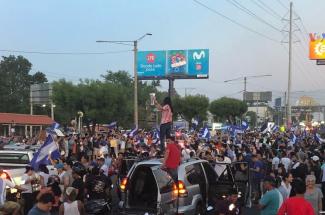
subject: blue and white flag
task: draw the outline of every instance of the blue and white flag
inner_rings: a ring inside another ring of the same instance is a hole
[[[137,126],[136,128],[132,129],[129,134],[130,137],[134,137],[136,134],[137,136],[138,130]]]
[[[297,139],[296,135],[293,133],[292,133],[290,138],[290,142],[294,144],[296,143]]]
[[[203,138],[210,139],[210,136],[211,138],[210,132],[207,126],[206,125],[202,131],[201,136]]]
[[[195,130],[197,127],[199,123],[199,119],[196,117],[192,119],[192,124],[191,128],[193,128]]]
[[[317,133],[316,132],[314,137],[315,141],[317,141],[319,143],[325,143],[325,139],[323,139],[319,136],[321,135]]]
[[[36,171],[41,163],[42,164],[48,165],[50,164],[49,155],[51,155],[51,158],[54,159],[58,159],[60,156],[59,148],[57,144],[55,142],[53,138],[52,134],[47,134],[47,137],[44,143],[40,148],[34,155],[32,160],[30,164]]]
[[[113,121],[115,122],[112,122],[106,126],[111,129],[118,127],[117,126],[117,121]]]
[[[244,120],[243,120],[241,124],[241,127],[243,130],[247,130],[249,126],[248,122]]]

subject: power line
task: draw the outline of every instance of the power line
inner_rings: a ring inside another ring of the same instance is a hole
[[[283,17],[279,16],[281,17],[276,17],[278,16],[274,14],[269,11],[270,10],[264,9],[266,8],[261,5],[260,6],[260,2],[259,4],[256,0],[251,0],[252,2],[264,11],[270,15],[276,18],[276,19],[280,18],[280,19]]]
[[[0,49],[0,52],[6,52],[17,53],[34,54],[51,55],[101,55],[112,54],[116,54],[128,52],[130,52],[133,50],[122,50],[116,51],[98,52],[56,52],[38,51],[34,51],[18,50]]]
[[[262,37],[269,40],[274,42],[279,43],[279,41],[268,36],[252,29],[252,28],[246,26],[240,23],[235,20],[234,20],[223,14],[197,0],[193,0],[195,3],[207,9],[212,12],[229,21],[234,24],[239,26],[244,29]]]
[[[279,32],[281,32],[281,30],[268,22],[262,18],[258,16],[253,12],[247,8],[237,1],[235,0],[225,0],[237,8],[241,10],[247,14],[251,16],[261,22],[275,30]]]
[[[276,12],[270,7],[265,3],[263,1],[259,0],[256,0],[259,2],[270,11],[276,16],[281,19],[283,17],[280,15]]]
[[[289,9],[285,4],[280,1],[282,0],[277,0],[277,1],[281,6],[287,10],[289,10]]]

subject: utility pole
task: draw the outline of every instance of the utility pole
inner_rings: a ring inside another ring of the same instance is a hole
[[[134,79],[134,123],[136,128],[138,128],[138,83],[137,66],[137,40],[135,40],[133,44],[134,46]]]
[[[269,77],[273,75],[267,74],[264,75],[259,75],[247,76],[241,77],[234,79],[229,80],[225,80],[224,83],[226,83],[240,80],[244,80],[244,88],[243,93],[244,93],[243,97],[243,101],[245,101],[245,94],[247,90],[247,81],[248,77],[250,79],[254,78]]]
[[[128,45],[133,46],[134,58],[134,124],[138,129],[138,85],[137,66],[137,50],[138,42],[147,36],[151,36],[153,34],[149,33],[147,33],[135,40],[127,41],[112,41],[102,40],[98,40],[95,42],[102,43],[111,43],[123,45]],[[132,44],[132,45],[130,44],[131,42]]]
[[[291,114],[292,116],[290,100],[291,94],[291,84],[292,66],[292,14],[293,16],[292,11],[293,4],[294,3],[290,2],[290,12],[289,29],[289,58],[288,75],[288,80],[287,97],[287,116],[286,121],[287,119],[287,127],[291,128],[292,119]]]
[[[245,75],[244,80],[244,88],[243,97],[243,101],[245,101],[247,86],[247,78]]]

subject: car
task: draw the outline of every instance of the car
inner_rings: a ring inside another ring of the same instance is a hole
[[[152,159],[135,163],[120,184],[120,188],[122,192],[122,197],[119,205],[121,214],[142,214],[146,213],[151,214],[180,214],[189,215],[204,214],[210,206],[213,206],[218,190],[218,177],[212,166],[208,161],[199,159],[191,159],[182,162],[178,168],[178,181],[174,181],[168,173],[161,169],[162,163],[162,159]],[[235,187],[235,183],[233,183],[231,188]],[[229,174],[233,174],[230,170]]]
[[[5,150],[0,150],[0,167],[5,170],[5,171],[10,179],[12,181],[17,185],[21,185],[22,183],[21,177],[25,172],[25,167],[30,164],[31,161],[34,155],[35,151],[18,148],[17,149]],[[50,175],[56,174],[57,173],[55,169],[52,165],[48,165],[47,167],[49,170]]]

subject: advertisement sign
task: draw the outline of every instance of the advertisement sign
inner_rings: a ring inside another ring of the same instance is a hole
[[[149,51],[151,52],[144,51],[140,51],[138,52],[137,65],[138,77],[147,78],[152,78],[165,76],[166,66],[166,51]]]
[[[266,91],[268,92],[244,92],[244,100],[248,102],[263,102],[272,101],[272,92],[270,91]]]
[[[171,50],[169,51],[168,52],[168,57],[167,55],[168,61],[168,65],[167,76],[183,76],[187,74],[188,63],[187,58],[187,51],[185,50]]]
[[[200,50],[196,49],[194,50],[189,50],[188,53],[188,76],[193,77],[202,78],[206,78],[208,77],[209,65],[209,51],[206,49],[204,49]]]
[[[157,51],[138,51],[137,64],[138,79],[141,80],[162,79],[166,79],[170,78],[175,79],[199,79],[208,78],[209,68],[209,49],[194,49],[192,50],[179,50]]]
[[[311,60],[316,60],[325,59],[325,38],[324,40],[320,40],[310,41],[310,56],[309,56]]]
[[[325,58],[325,34],[320,35],[318,34],[310,34],[309,54],[309,58],[312,60],[324,60]]]
[[[42,83],[40,84],[34,84],[30,86],[30,98],[32,103],[35,104],[41,104],[39,105],[45,104],[49,104],[51,101],[52,92],[52,88],[51,84],[47,83]]]

